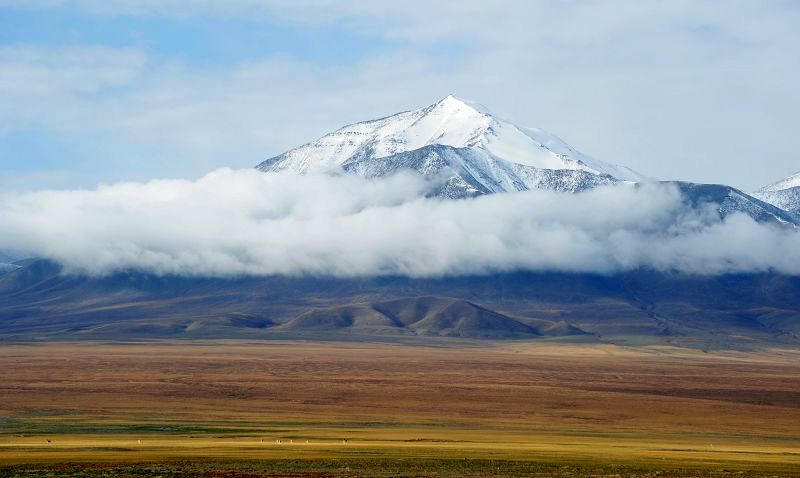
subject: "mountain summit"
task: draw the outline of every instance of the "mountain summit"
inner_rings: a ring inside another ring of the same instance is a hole
[[[800,215],[800,172],[799,172],[772,184],[764,187],[752,193],[753,196],[793,214]]]
[[[412,170],[440,184],[435,195],[450,198],[468,197],[487,193],[541,189],[574,192],[601,185],[622,181],[637,182],[645,179],[633,170],[593,159],[574,149],[556,136],[539,129],[520,127],[494,116],[481,106],[451,95],[429,106],[379,119],[345,126],[314,141],[267,160],[256,167],[263,171],[284,171],[302,174],[309,172],[343,172],[372,178],[391,175],[401,170]]]

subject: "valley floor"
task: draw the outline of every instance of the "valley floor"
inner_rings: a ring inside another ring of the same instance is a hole
[[[260,341],[144,342],[140,343],[47,343],[0,345],[0,476],[313,476],[651,476],[658,471],[664,476],[800,476],[800,350],[712,353],[668,347],[629,347],[522,342],[495,344],[455,343],[451,346]]]

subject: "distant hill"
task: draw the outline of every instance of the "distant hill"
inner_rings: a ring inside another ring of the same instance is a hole
[[[790,226],[800,226],[800,218],[795,214],[729,186],[716,184],[703,184],[683,182],[663,182],[663,184],[673,184],[678,188],[686,202],[694,208],[704,204],[709,204],[715,206],[720,218],[723,219],[733,213],[744,213],[758,222],[783,224]]]
[[[0,340],[99,338],[105,339],[170,338],[311,338],[359,340],[456,337],[465,339],[588,340],[627,344],[668,343],[697,347],[737,348],[800,345],[800,278],[770,274],[703,277],[641,271],[609,276],[582,274],[520,272],[494,275],[431,279],[388,277],[352,279],[285,277],[276,276],[217,279],[158,276],[135,272],[93,278],[63,274],[59,265],[39,259],[0,276]]]
[[[585,333],[578,328],[570,325],[565,326],[549,321],[539,321],[530,324],[464,300],[436,297],[414,297],[374,303],[342,306],[312,310],[282,324],[275,330],[296,332],[313,331],[324,331],[334,333],[346,332],[363,335],[407,335],[452,337],[484,339],[533,338],[542,336],[577,335]]]

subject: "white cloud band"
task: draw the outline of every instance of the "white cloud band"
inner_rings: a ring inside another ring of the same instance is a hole
[[[299,177],[222,169],[195,181],[176,180],[118,184],[93,190],[35,192],[0,198],[0,250],[22,250],[60,262],[75,271],[98,275],[131,268],[162,274],[226,277],[247,274],[300,274],[348,276],[399,274],[413,277],[488,273],[521,269],[608,273],[642,267],[704,274],[773,271],[800,274],[800,234],[788,229],[757,223],[743,215],[734,215],[720,222],[711,208],[687,209],[676,189],[660,185],[608,187],[573,195],[537,191],[487,196],[465,201],[443,201],[419,198],[426,186],[417,176],[401,175],[375,182],[353,177],[304,176]]]

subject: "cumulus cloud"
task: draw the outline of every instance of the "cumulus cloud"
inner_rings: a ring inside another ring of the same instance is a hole
[[[0,198],[0,249],[22,250],[63,263],[72,272],[100,275],[119,270],[137,269],[155,273],[222,277],[277,274],[296,275],[357,276],[397,274],[418,277],[488,273],[517,270],[545,270],[603,273],[642,268],[704,274],[769,271],[800,274],[800,232],[756,222],[743,215],[733,215],[721,222],[711,207],[688,208],[675,188],[659,185],[605,187],[574,195],[537,191],[491,195],[469,200],[445,201],[423,197],[429,186],[417,176],[401,174],[385,179],[371,181],[349,176],[294,176],[222,169],[194,181],[174,180],[116,184],[92,190],[34,192]]]

